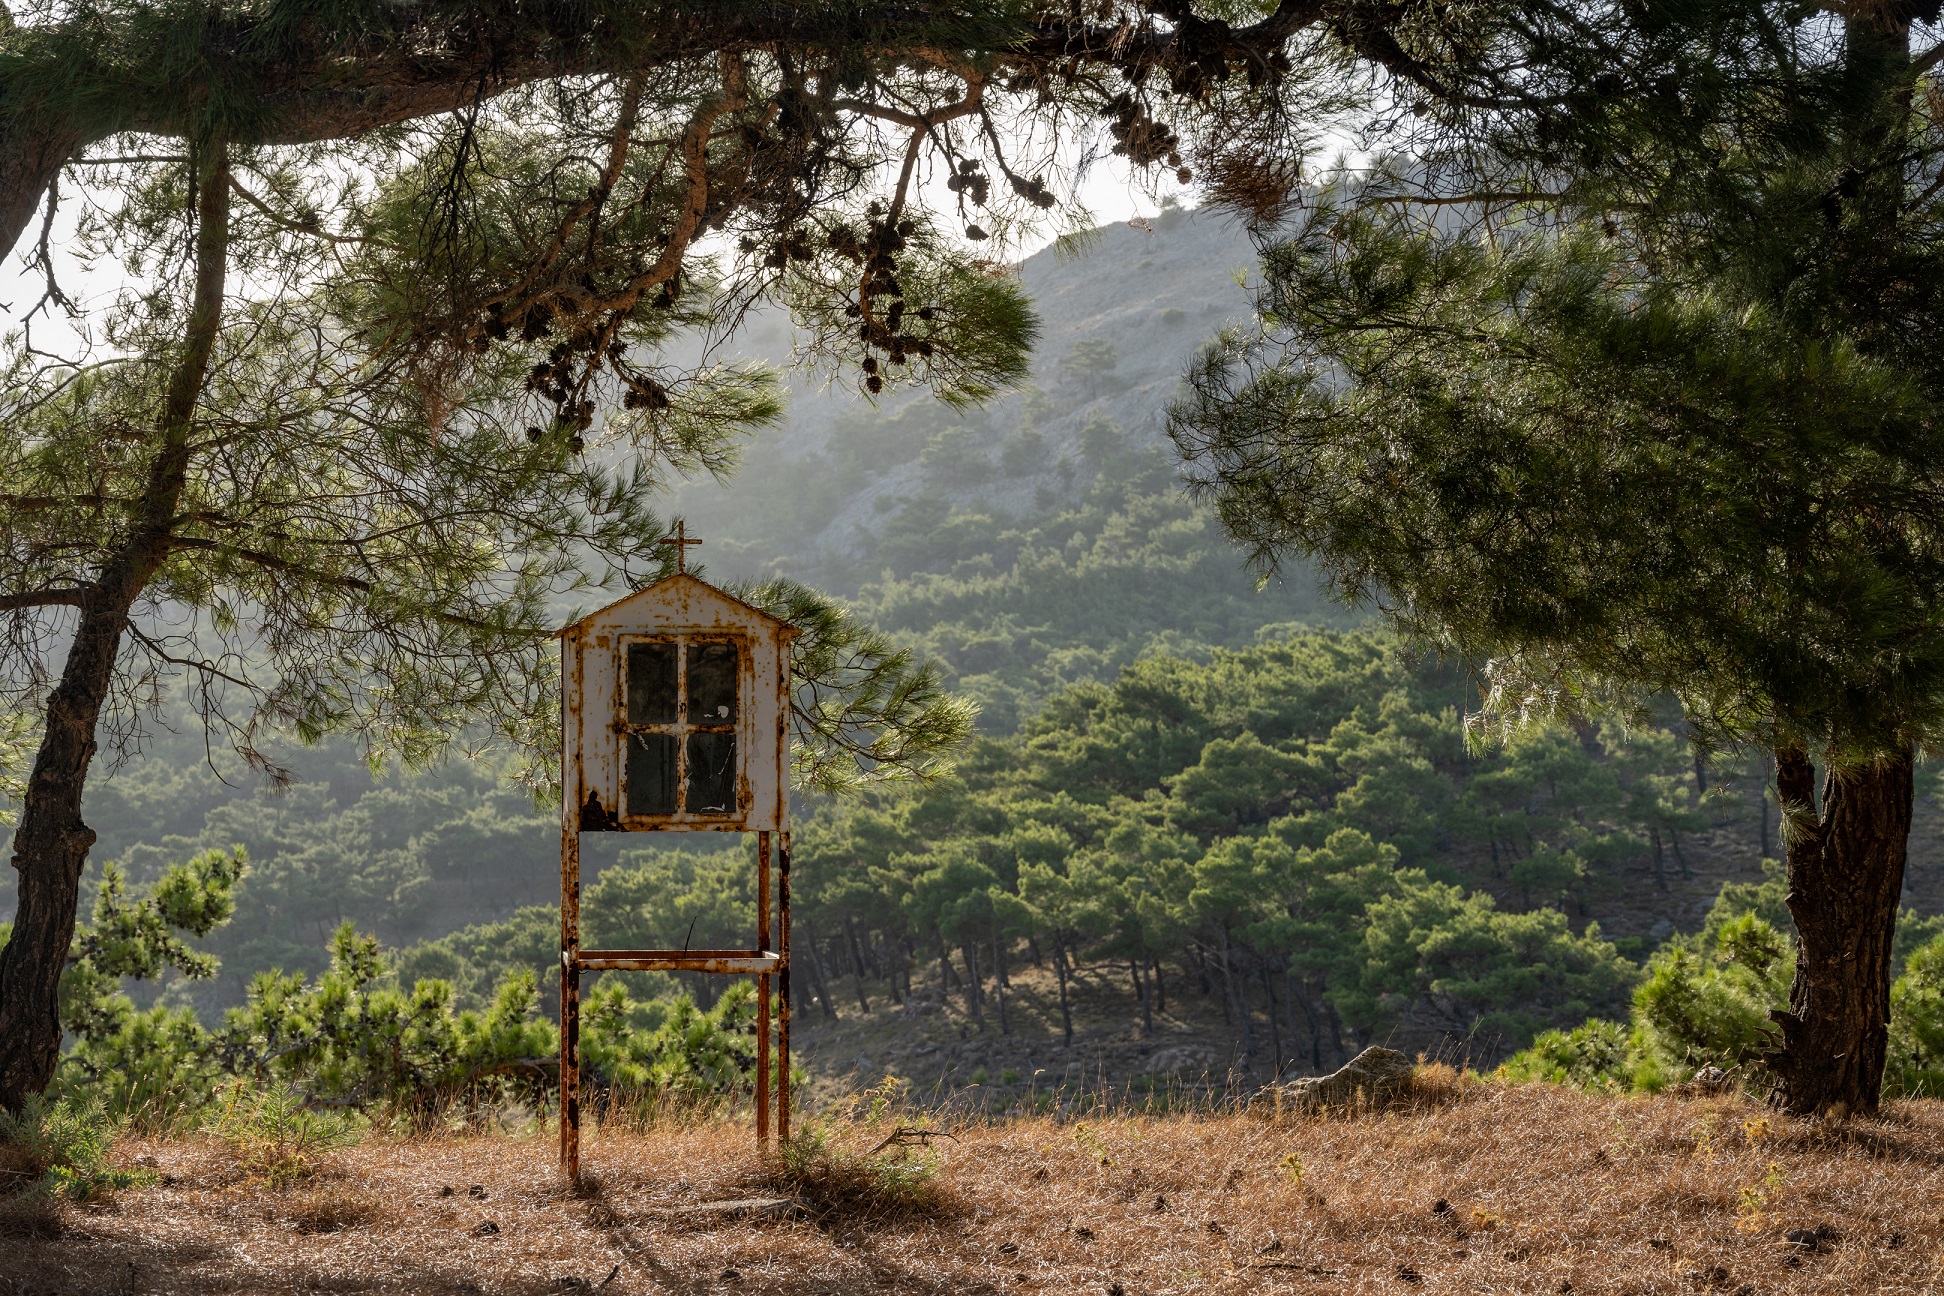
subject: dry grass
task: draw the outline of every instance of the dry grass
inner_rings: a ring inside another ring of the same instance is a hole
[[[131,1144],[121,1154],[153,1157],[165,1181],[94,1207],[61,1207],[61,1237],[13,1237],[0,1252],[0,1293],[399,1291],[418,1293],[534,1293],[592,1289],[613,1271],[606,1293],[1093,1292],[1375,1293],[1782,1294],[1931,1291],[1944,1269],[1944,1103],[1899,1104],[1883,1118],[1832,1129],[1793,1123],[1738,1098],[1614,1100],[1543,1087],[1470,1089],[1446,1081],[1466,1101],[1346,1118],[1274,1123],[1246,1116],[1014,1121],[957,1128],[958,1140],[905,1154],[936,1157],[937,1207],[888,1214],[868,1205],[765,1219],[683,1216],[681,1207],[758,1192],[780,1172],[754,1157],[746,1127],[680,1126],[588,1138],[588,1181],[576,1191],[555,1174],[550,1136],[375,1140],[333,1154],[308,1185],[280,1192],[236,1174],[232,1155],[214,1139]],[[895,1127],[839,1130],[853,1156]],[[1821,1228],[1814,1248],[1787,1243],[1788,1230]]]

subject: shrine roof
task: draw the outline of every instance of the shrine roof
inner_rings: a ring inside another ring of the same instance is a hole
[[[716,622],[743,623],[750,629],[769,629],[786,639],[801,633],[801,629],[686,572],[669,576],[633,592],[560,628],[555,637],[566,637],[598,623],[617,625],[652,612],[675,613],[683,625],[701,624],[696,614],[707,608],[717,612]]]

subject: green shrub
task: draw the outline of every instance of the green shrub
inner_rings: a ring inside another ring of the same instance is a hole
[[[332,937],[330,969],[312,985],[299,974],[263,973],[253,980],[245,1007],[231,1010],[214,1048],[229,1074],[258,1075],[300,1088],[310,1101],[321,1100],[426,1127],[460,1107],[471,1114],[506,1102],[538,1099],[549,1084],[557,1036],[550,1025],[535,1019],[535,982],[530,970],[507,975],[486,1012],[455,1012],[452,987],[444,981],[420,981],[407,991],[391,984],[376,941],[356,933],[347,922]]]
[[[708,1010],[700,1009],[686,993],[669,999],[633,1000],[619,979],[604,979],[582,1002],[582,1054],[584,1071],[591,1082],[645,1095],[681,1095],[689,1098],[735,1094],[750,1089],[754,1062],[755,989],[747,980],[732,984]]]
[[[149,1172],[115,1169],[107,1164],[116,1131],[100,1100],[65,1097],[51,1103],[38,1095],[30,1097],[19,1114],[0,1113],[0,1143],[5,1145],[16,1168],[35,1178],[30,1183],[41,1192],[85,1202],[107,1191],[150,1183],[154,1177]]]
[[[1595,1091],[1625,1090],[1634,1087],[1637,1070],[1634,1043],[1625,1024],[1594,1018],[1569,1031],[1547,1030],[1536,1037],[1531,1046],[1508,1059],[1498,1070],[1499,1078],[1516,1082],[1543,1081]]]
[[[1916,949],[1906,963],[1904,972],[1892,986],[1890,1032],[1885,1090],[1907,1097],[1936,1097],[1944,1094],[1944,936],[1938,936]]]
[[[257,1087],[240,1081],[231,1086],[213,1124],[214,1132],[230,1145],[243,1172],[266,1181],[272,1188],[282,1188],[313,1175],[323,1154],[356,1143],[358,1135],[349,1118],[342,1113],[310,1109],[301,1095],[289,1085],[275,1080]]]
[[[1685,1079],[1708,1065],[1728,1070],[1753,1064],[1773,1045],[1775,1029],[1768,1014],[1786,1005],[1795,957],[1788,940],[1767,921],[1751,912],[1715,925],[1712,947],[1697,951],[1684,944],[1670,943],[1649,962],[1647,979],[1635,993],[1635,1022],[1646,1058],[1670,1078]]]

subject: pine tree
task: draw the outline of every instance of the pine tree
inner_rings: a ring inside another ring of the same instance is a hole
[[[1824,1113],[1875,1109],[1884,1067],[1893,943],[1918,748],[1944,734],[1944,365],[1935,346],[1944,287],[1935,70],[1944,52],[1908,6],[1852,5],[1838,17],[1794,6],[1737,0],[1709,6],[1495,4],[1474,12],[1464,35],[1423,29],[1383,59],[1411,153],[1342,179],[1265,248],[1264,335],[1232,338],[1199,361],[1173,433],[1227,527],[1269,571],[1290,555],[1318,555],[1343,596],[1376,601],[1420,640],[1486,668],[1488,713],[1511,725],[1538,712],[1642,711],[1653,694],[1678,697],[1698,747],[1767,747],[1775,756],[1799,958],[1768,1058],[1790,1109]]]

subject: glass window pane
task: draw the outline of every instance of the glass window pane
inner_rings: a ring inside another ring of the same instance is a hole
[[[678,700],[677,647],[672,641],[629,644],[627,655],[627,720],[636,724],[661,724],[676,722]]]
[[[632,815],[671,815],[676,809],[678,739],[673,734],[633,733],[628,736],[625,784],[625,813]]]
[[[737,811],[736,792],[735,733],[691,732],[688,737],[688,779],[686,809],[690,814],[733,814]]]
[[[731,724],[737,719],[738,657],[737,645],[730,643],[691,644],[688,649],[688,722],[694,725]]]

